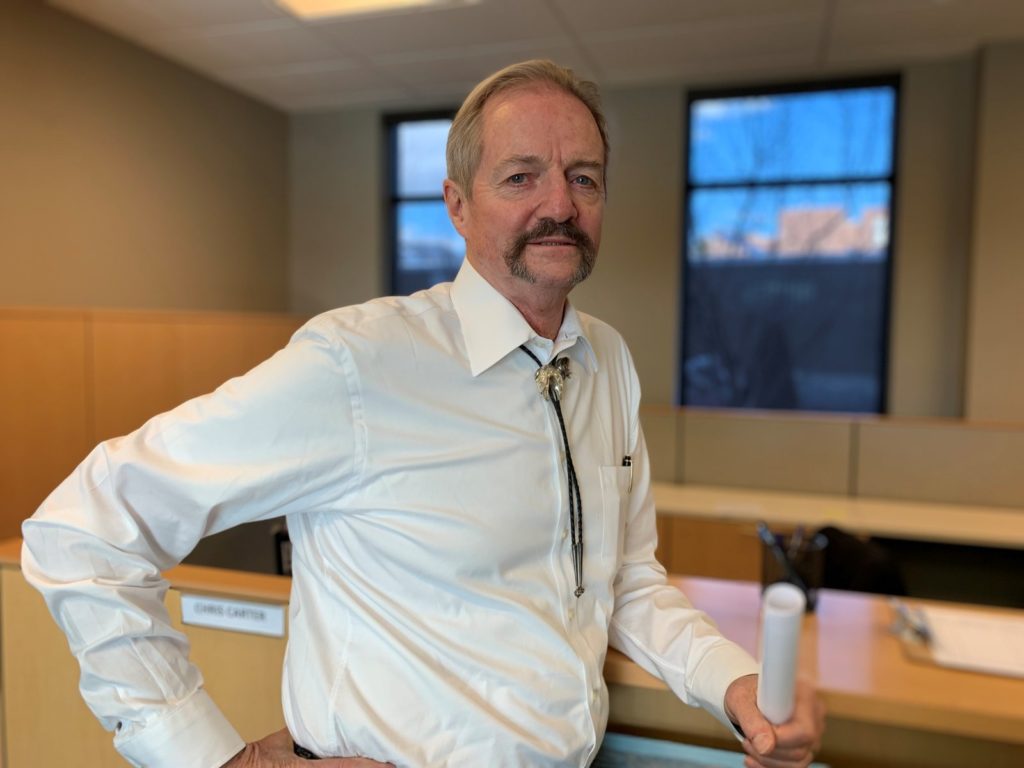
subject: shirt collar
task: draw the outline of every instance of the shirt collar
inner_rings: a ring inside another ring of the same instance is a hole
[[[521,345],[527,344],[544,363],[563,350],[591,372],[597,372],[597,362],[591,345],[585,334],[579,313],[568,301],[562,324],[554,342],[541,338],[529,325],[515,306],[480,275],[466,258],[455,279],[451,289],[452,302],[459,321],[472,373],[474,377],[491,367]]]

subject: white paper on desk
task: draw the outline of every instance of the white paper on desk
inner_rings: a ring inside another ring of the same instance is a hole
[[[776,583],[766,589],[763,596],[761,635],[761,673],[758,684],[757,706],[769,721],[777,725],[788,721],[793,714],[801,628],[805,607],[805,597],[799,588],[787,583]]]
[[[921,608],[931,632],[931,651],[934,661],[941,665],[995,674],[1024,677],[1024,618],[952,608],[925,607]]]

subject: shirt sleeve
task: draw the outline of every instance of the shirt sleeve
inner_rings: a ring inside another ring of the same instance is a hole
[[[724,637],[706,614],[694,608],[681,591],[667,583],[665,568],[654,558],[657,541],[656,519],[647,449],[635,408],[633,433],[636,439],[633,454],[634,483],[630,496],[623,557],[615,582],[615,605],[609,633],[609,644],[629,657],[646,671],[662,680],[684,703],[705,708],[731,731],[736,732],[725,712],[724,699],[728,686],[739,677],[760,672],[758,664],[743,648]],[[634,391],[638,391],[634,373]]]
[[[243,376],[155,418],[131,435],[101,443],[23,525],[22,569],[27,580],[41,592],[81,666],[80,690],[87,704],[107,730],[115,731],[115,747],[133,765],[157,768],[186,765],[201,768],[221,766],[245,744],[205,692],[200,671],[188,661],[188,639],[173,628],[163,601],[168,587],[161,572],[183,560],[201,538],[242,523],[332,507],[359,477],[364,449],[354,374],[343,349],[307,324],[284,350]]]

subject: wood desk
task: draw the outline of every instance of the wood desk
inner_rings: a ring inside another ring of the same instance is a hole
[[[834,525],[850,532],[874,536],[1017,549],[1024,549],[1024,511],[1012,508],[929,503],[895,500],[664,483],[653,483],[653,491],[658,514],[740,522],[764,520],[773,525],[791,526],[802,525],[817,526]]]
[[[1024,680],[952,671],[908,660],[888,628],[891,618],[885,600],[863,595],[825,591],[820,597],[818,613],[805,618],[801,669],[818,682],[830,712],[823,759],[835,768],[965,768],[1020,768],[1024,763]],[[4,724],[6,768],[75,764],[81,768],[115,768],[124,764],[113,751],[108,734],[96,723],[77,694],[77,666],[39,596],[20,575],[20,539],[0,542]],[[279,685],[284,641],[177,624],[189,635],[193,657],[204,673],[208,689],[243,734],[251,739],[281,726]],[[688,742],[736,749],[736,743],[709,714],[681,705],[664,686],[619,653],[611,651],[604,671],[611,688],[611,728],[671,737]],[[173,619],[179,623],[181,591],[281,604],[287,602],[290,584],[288,578],[193,566],[181,566],[166,573],[173,587],[166,600]],[[723,632],[752,651],[756,650],[759,591],[757,584],[678,577],[673,581],[716,620]],[[54,721],[60,724],[61,739],[52,739]]]
[[[821,759],[838,768],[857,766],[927,766],[933,768],[976,766],[1024,766],[1024,679],[957,671],[908,659],[897,637],[890,634],[891,610],[883,597],[826,590],[820,594],[817,612],[805,617],[801,649],[801,673],[816,681],[828,708],[829,720]],[[680,705],[661,683],[616,651],[610,651],[604,672],[612,690],[611,728],[654,733],[727,747],[729,735],[705,713]],[[706,611],[726,635],[756,654],[760,589],[757,584],[675,576],[672,581],[686,593],[694,605]],[[984,610],[1024,616],[1024,611]]]

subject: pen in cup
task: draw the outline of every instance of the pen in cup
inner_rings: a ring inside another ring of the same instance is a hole
[[[796,586],[806,595],[808,591],[807,585],[797,572],[790,559],[780,546],[775,537],[763,521],[759,521],[757,525],[758,534],[765,546],[782,567],[788,581]]]

